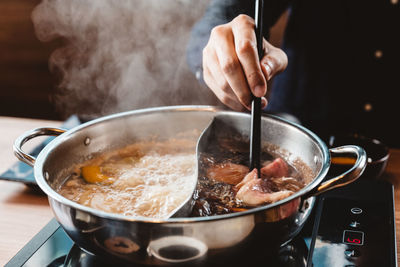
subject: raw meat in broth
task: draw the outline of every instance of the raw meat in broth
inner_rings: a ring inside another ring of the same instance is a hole
[[[279,177],[288,176],[289,172],[289,168],[287,164],[283,159],[279,158],[278,158],[273,161],[260,169],[261,174],[263,178],[275,177]]]
[[[212,179],[229,184],[234,185],[235,185],[242,181],[244,176],[248,173],[249,173],[249,168],[243,165],[227,162],[223,163],[217,164],[211,167],[207,170],[207,176]]]
[[[303,187],[303,184],[293,177],[287,177],[289,174],[289,167],[283,159],[278,158],[261,168],[261,179],[258,178],[258,174],[256,169],[254,169],[244,177],[242,181],[235,186],[237,190],[236,199],[242,202],[246,206],[257,206],[263,204],[276,202],[289,196]]]

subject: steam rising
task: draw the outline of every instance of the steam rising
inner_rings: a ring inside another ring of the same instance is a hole
[[[32,13],[32,18],[38,38],[44,42],[61,38],[63,45],[52,53],[50,60],[50,70],[60,77],[55,101],[59,110],[66,116],[73,113],[91,116],[98,116],[120,111],[153,106],[183,104],[216,104],[215,99],[210,92],[198,83],[186,65],[185,51],[191,28],[204,11],[208,1],[183,0],[55,0],[43,0]]]

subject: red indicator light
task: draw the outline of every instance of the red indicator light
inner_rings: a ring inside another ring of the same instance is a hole
[[[346,230],[343,233],[343,243],[347,244],[356,245],[363,245],[364,243],[364,233],[360,231],[356,231]]]
[[[359,239],[354,238],[354,239],[347,238],[346,242],[356,244],[361,244],[361,240]]]

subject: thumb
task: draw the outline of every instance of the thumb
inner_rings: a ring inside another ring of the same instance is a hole
[[[287,66],[288,62],[287,56],[284,51],[279,48],[277,48],[268,43],[264,46],[266,51],[265,52],[264,56],[261,61],[261,67],[264,74],[267,80],[269,80],[275,75],[285,70]]]

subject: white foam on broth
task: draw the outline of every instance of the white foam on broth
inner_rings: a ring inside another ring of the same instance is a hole
[[[136,143],[121,150],[100,156],[77,167],[75,173],[58,190],[61,195],[80,204],[111,213],[116,213],[131,216],[141,216],[159,219],[167,219],[172,211],[179,207],[192,194],[197,179],[195,170],[196,166],[195,142],[188,140],[170,140],[166,142],[150,142]],[[81,177],[81,167],[90,165],[101,166],[101,172],[113,178],[112,184],[88,183]]]

